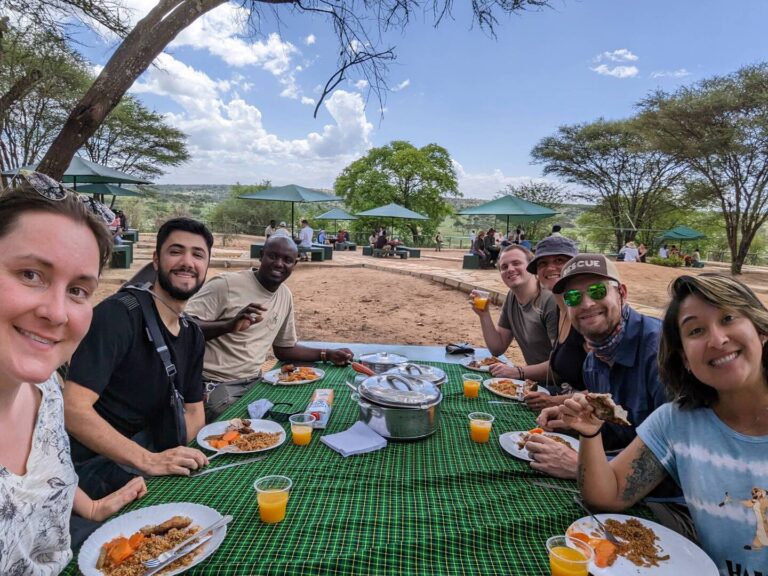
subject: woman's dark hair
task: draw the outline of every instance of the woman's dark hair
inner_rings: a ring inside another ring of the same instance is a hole
[[[42,196],[33,188],[27,184],[21,184],[9,191],[4,192],[0,197],[0,238],[4,237],[12,232],[23,214],[30,213],[40,213],[60,215],[70,219],[74,223],[86,226],[94,235],[99,251],[99,274],[111,259],[113,242],[112,237],[104,221],[98,218],[88,210],[75,194],[69,193],[61,200],[51,200]],[[69,233],[65,230],[63,234]]]
[[[193,219],[185,217],[179,217],[168,220],[162,225],[158,231],[156,239],[156,250],[159,254],[163,245],[172,232],[177,231],[183,231],[202,236],[204,238],[207,245],[210,257],[211,250],[214,242],[213,235],[203,223]]]
[[[687,297],[694,294],[716,308],[735,312],[748,318],[753,324],[759,334],[768,335],[768,311],[750,288],[731,277],[713,273],[707,273],[697,276],[682,275],[671,283],[669,289],[671,300],[665,313],[658,360],[660,377],[666,384],[670,400],[678,402],[681,408],[709,407],[718,399],[718,393],[714,388],[702,382],[686,368],[683,356],[683,347],[679,324],[680,307]],[[764,373],[768,373],[768,355],[764,344],[762,359]]]

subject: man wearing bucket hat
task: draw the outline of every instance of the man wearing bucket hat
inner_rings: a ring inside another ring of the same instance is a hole
[[[668,400],[659,378],[657,360],[661,323],[658,319],[638,313],[627,304],[627,286],[622,284],[616,265],[601,254],[578,254],[566,264],[553,288],[554,294],[562,294],[572,326],[582,334],[589,348],[583,367],[584,384],[589,392],[611,393],[614,401],[626,409],[631,426],[622,426],[606,423],[601,430],[605,450],[620,450],[627,446],[636,435],[635,428],[659,406]],[[563,428],[558,406],[543,409],[538,419],[539,424],[548,429]],[[577,470],[577,456],[574,452],[567,463],[557,462],[558,469],[568,468],[569,473],[560,476],[575,478]],[[545,462],[544,454],[535,456],[536,462]],[[558,453],[557,457],[561,459],[568,456]]]

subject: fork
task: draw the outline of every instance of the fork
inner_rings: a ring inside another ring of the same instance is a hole
[[[216,453],[207,458],[209,462],[215,458],[226,454],[240,452],[240,448],[232,444],[224,447],[225,448],[218,449]]]
[[[620,545],[621,543],[604,524],[604,523],[600,521],[584,503],[582,499],[578,496],[574,496],[573,500],[585,511],[586,511],[595,522],[601,530],[607,540],[616,545]]]
[[[169,560],[174,554],[192,541],[201,538],[207,533],[217,529],[229,523],[234,517],[230,515],[226,515],[204,529],[197,532],[177,545],[173,548],[143,562],[143,565],[148,569],[152,569],[157,567]]]

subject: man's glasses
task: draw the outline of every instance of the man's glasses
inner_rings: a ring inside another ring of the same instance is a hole
[[[56,201],[60,201],[64,199],[68,192],[61,184],[49,176],[41,173],[28,170],[19,170],[15,176],[11,179],[11,187],[17,180],[23,180],[28,184],[40,195],[49,200]]]
[[[598,301],[604,299],[607,294],[609,284],[618,288],[618,283],[614,281],[607,282],[601,282],[589,285],[584,291],[574,289],[565,291],[563,294],[564,303],[569,307],[573,307],[577,306],[582,302],[583,294],[586,293],[591,300]]]

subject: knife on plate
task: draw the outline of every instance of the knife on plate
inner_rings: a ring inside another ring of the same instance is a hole
[[[268,456],[259,456],[252,458],[246,459],[241,461],[212,468],[206,468],[192,472],[189,476],[192,477],[198,477],[225,469],[240,466],[262,460]]]
[[[170,558],[156,567],[145,572],[143,576],[151,576],[159,572],[168,567],[168,566],[207,542],[213,537],[213,534],[208,534],[180,549]]]

